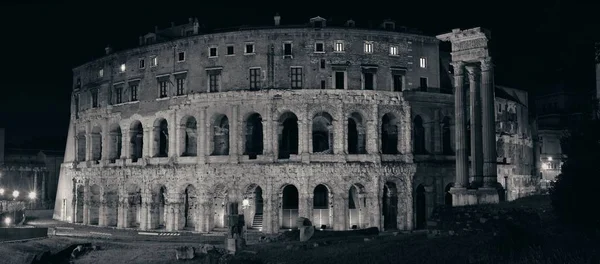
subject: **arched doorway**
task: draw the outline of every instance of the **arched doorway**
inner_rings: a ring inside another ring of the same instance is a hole
[[[416,229],[424,229],[426,226],[426,198],[425,189],[423,185],[419,185],[416,190]]]
[[[139,227],[141,222],[141,208],[142,204],[141,197],[141,188],[134,184],[128,185],[126,198],[127,206],[127,210],[126,212],[127,216],[126,227]]]
[[[360,184],[354,184],[349,188],[348,198],[348,220],[349,228],[355,229],[359,229],[364,227],[368,224],[365,220],[367,213],[366,198],[364,192],[364,187]]]
[[[166,210],[166,202],[167,190],[165,186],[160,186],[154,190],[152,194],[152,198],[151,215],[152,215],[151,220],[151,227],[155,229],[162,229],[166,227],[166,216],[165,218]]]
[[[425,129],[423,123],[423,119],[418,115],[414,117],[413,126],[413,130],[414,132],[413,137],[414,147],[413,145],[414,153],[417,154],[426,154],[425,139]]]
[[[313,117],[312,124],[312,152],[316,153],[333,154],[333,144],[332,119],[331,115],[325,112],[321,112]]]
[[[99,214],[101,202],[101,190],[99,186],[97,185],[92,185],[90,188],[91,196],[90,194],[89,214],[88,216],[90,225],[98,225],[99,223],[99,219],[100,215]]]
[[[286,112],[280,117],[279,122],[281,134],[280,132],[279,137],[279,148],[278,153],[279,159],[289,159],[291,154],[298,154],[299,137],[298,136],[298,120],[295,114],[290,112]]]
[[[84,187],[83,185],[79,185],[76,189],[76,196],[75,209],[76,207],[75,214],[75,223],[83,223],[84,209]]]
[[[323,184],[318,184],[315,188],[313,192],[313,216],[311,220],[314,225],[319,228],[332,228],[332,212],[330,207],[331,197],[329,189]]]
[[[246,189],[242,203],[242,212],[245,216],[246,225],[250,228],[260,230],[262,230],[263,222],[263,204],[264,204],[262,188],[256,184],[252,184],[246,188]]]
[[[132,160],[132,162],[137,162],[137,160],[143,156],[143,127],[141,123],[142,122],[136,120],[136,121],[132,122],[129,133],[130,135],[130,142],[129,146],[130,152],[130,157]]]
[[[282,207],[281,228],[294,228],[296,223],[295,222],[298,216],[299,200],[299,194],[297,188],[293,185],[288,185],[283,188],[282,193]]]
[[[254,113],[248,117],[246,121],[245,138],[245,155],[249,155],[249,159],[256,159],[258,155],[263,155],[263,133],[262,118],[260,114]]]
[[[397,122],[395,116],[390,113],[386,113],[382,118],[381,131],[381,148],[382,154],[398,154],[398,131]]]
[[[348,133],[347,137],[348,153],[351,154],[366,154],[365,145],[365,132],[363,126],[362,118],[360,114],[355,112],[351,114],[347,121],[347,133]]]
[[[383,224],[384,230],[393,230],[397,229],[397,212],[398,196],[397,191],[396,184],[392,182],[386,182],[384,186],[382,200],[382,204]]]
[[[117,189],[115,186],[111,186],[106,188],[105,192],[106,208],[106,213],[105,211],[107,221],[105,225],[110,226],[116,227],[118,224],[118,213],[119,207],[118,205],[119,197]]]
[[[226,219],[228,211],[228,192],[227,188],[223,185],[217,185],[214,192],[213,201],[213,211],[214,215],[213,221],[214,223],[213,228],[227,228],[227,219]]]

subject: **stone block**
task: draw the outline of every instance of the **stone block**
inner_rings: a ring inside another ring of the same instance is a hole
[[[194,248],[190,246],[184,246],[182,247],[178,247],[176,250],[176,259],[179,260],[189,260],[194,259],[195,255],[194,250]]]

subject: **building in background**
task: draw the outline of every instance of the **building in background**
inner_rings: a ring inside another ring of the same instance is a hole
[[[5,130],[3,127],[0,131],[0,172],[0,199],[14,199],[13,194],[16,190],[18,193],[17,199],[28,200],[28,209],[53,209],[56,195],[60,165],[63,161],[64,152],[44,150],[24,149],[5,149]]]

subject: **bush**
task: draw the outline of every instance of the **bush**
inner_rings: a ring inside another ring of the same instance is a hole
[[[582,125],[570,130],[568,134],[562,141],[562,149],[567,158],[564,162],[561,169],[561,173],[551,187],[550,191],[550,195],[555,214],[561,222],[566,223],[574,227],[588,230],[591,229],[597,229],[600,225],[600,218],[596,218],[596,209],[600,203],[600,197],[597,193],[597,189],[600,185],[600,122],[595,121],[584,121]]]

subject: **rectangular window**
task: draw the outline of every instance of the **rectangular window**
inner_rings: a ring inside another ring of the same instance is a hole
[[[315,52],[319,53],[323,53],[324,51],[324,43],[322,42],[316,42],[315,45]]]
[[[185,60],[185,52],[179,52],[178,55],[178,62],[186,61]]]
[[[402,91],[403,85],[403,80],[402,75],[396,74],[394,74],[393,77],[393,87],[394,91]]]
[[[130,89],[131,101],[133,102],[138,101],[138,84],[130,84]]]
[[[363,73],[364,83],[364,89],[367,90],[373,90],[374,88],[374,78],[373,73],[365,73],[367,72]]]
[[[426,58],[420,58],[420,67],[422,68],[426,68],[427,64],[426,66]]]
[[[291,88],[294,89],[302,89],[302,82],[303,72],[301,67],[292,67],[290,77],[291,75]]]
[[[217,48],[215,47],[210,47],[209,50],[209,58],[216,57],[218,56]]]
[[[98,90],[93,90],[92,92],[91,90],[92,103],[92,107],[94,108],[98,107]]]
[[[334,51],[337,52],[344,52],[344,43],[341,41],[337,41],[335,42]]]
[[[139,62],[139,69],[144,69],[145,67],[145,59],[140,59]]]
[[[115,94],[116,104],[120,104],[123,103],[122,96],[123,91],[123,87],[121,86],[117,86],[119,87],[115,87]]]
[[[100,69],[98,73],[98,75],[101,79],[103,77],[103,73],[104,73],[103,69]]]
[[[167,81],[159,81],[159,98],[164,98],[168,96],[167,90]]]
[[[321,69],[325,69],[326,63],[325,59],[321,59],[320,62],[320,67]]]
[[[373,43],[371,42],[365,42],[364,45],[364,53],[369,53],[367,54],[373,53]]]
[[[226,55],[234,55],[234,46],[232,45],[228,46],[227,47],[227,51]]]
[[[398,56],[398,47],[396,46],[391,46],[390,49],[390,55],[393,56]]]
[[[336,71],[335,74],[335,88],[338,89],[344,89],[345,87],[345,72],[341,71]]]
[[[252,90],[256,90],[260,88],[260,68],[251,68],[249,73],[250,75],[250,89]]]
[[[427,82],[427,78],[423,77],[421,77],[420,80],[420,87],[422,91],[427,91],[428,84]]]
[[[284,43],[284,56],[290,56],[291,58],[292,54],[292,43]]]
[[[151,60],[151,65],[149,66],[153,67],[156,67],[158,64],[158,59],[157,57],[153,57]]]
[[[176,81],[176,95],[181,96],[179,95],[184,95],[184,88],[185,78],[177,78]]]
[[[253,54],[255,53],[254,48],[254,44],[246,44],[245,47],[245,54]]]
[[[326,89],[326,81],[325,80],[321,80],[321,89]]]
[[[219,91],[220,73],[210,73],[209,76],[209,92],[217,92]]]

